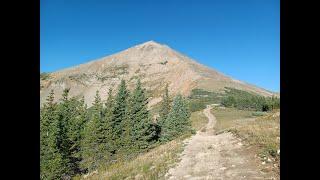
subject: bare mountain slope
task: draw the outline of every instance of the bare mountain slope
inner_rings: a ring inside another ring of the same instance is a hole
[[[211,91],[223,91],[224,87],[231,87],[251,92],[265,96],[271,96],[273,93],[263,89],[228,77],[215,70],[202,65],[191,59],[173,50],[168,46],[159,44],[153,41],[149,41],[112,55],[93,61],[70,68],[51,73],[48,79],[40,81],[40,88],[41,102],[43,102],[53,88],[56,95],[56,99],[60,99],[63,88],[71,88],[70,93],[71,96],[84,96],[86,103],[90,106],[93,100],[96,90],[99,90],[102,96],[103,101],[106,97],[107,92],[110,87],[116,88],[122,79],[126,80],[131,90],[138,76],[146,88],[152,95],[149,105],[157,104],[161,100],[160,96],[166,83],[168,83],[170,93],[175,94],[180,93],[187,96],[193,88],[199,88]]]

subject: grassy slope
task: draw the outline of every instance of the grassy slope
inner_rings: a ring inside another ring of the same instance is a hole
[[[188,135],[184,136],[154,148],[147,152],[140,155],[136,158],[130,161],[120,161],[99,170],[98,173],[88,177],[87,179],[93,179],[91,180],[102,179],[111,179],[109,180],[128,179],[163,179],[165,174],[172,165],[179,161],[179,155],[183,149],[183,145],[182,141],[190,136]],[[196,130],[200,130],[207,122],[207,118],[205,116],[202,111],[198,111],[191,114],[192,125]]]
[[[280,147],[280,118],[277,114],[279,110],[265,114],[265,115],[257,117],[252,116],[253,112],[251,111],[242,111],[228,108],[224,109],[216,108],[212,110],[217,119],[216,130],[218,134],[224,131],[228,131],[232,132],[237,136],[244,140],[248,145],[255,147],[257,154],[261,157],[263,161],[266,161],[269,157],[276,166],[273,170],[280,174],[279,168],[280,164],[280,154],[277,153],[277,151]]]

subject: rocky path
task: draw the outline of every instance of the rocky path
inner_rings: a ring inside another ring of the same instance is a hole
[[[216,119],[210,111],[212,107],[208,106],[203,112],[208,117],[208,122],[206,126],[195,135],[185,141],[185,148],[181,155],[181,160],[175,167],[170,169],[166,175],[166,179],[173,180],[185,179],[200,180],[204,179],[208,180],[214,179],[221,180],[230,179],[234,180],[247,179],[271,179],[270,174],[266,174],[260,171],[259,164],[252,153],[249,153],[247,149],[242,144],[240,140],[236,138],[230,133],[224,133],[216,135],[215,136],[213,127],[215,126]]]

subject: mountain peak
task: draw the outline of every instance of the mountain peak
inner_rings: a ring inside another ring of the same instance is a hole
[[[163,45],[159,43],[152,40],[148,41],[147,41],[141,44],[137,45],[139,47],[152,47],[150,46],[155,47],[163,47]]]
[[[150,41],[146,41],[146,42],[142,44],[147,45],[162,45],[160,43],[156,42],[153,40],[148,40]]]
[[[116,88],[120,83],[122,79],[126,80],[130,88],[134,87],[135,79],[140,78],[146,88],[152,95],[151,104],[159,100],[163,91],[163,84],[168,84],[170,92],[173,95],[180,93],[187,96],[195,88],[218,92],[223,91],[225,87],[230,87],[255,93],[271,97],[272,93],[260,88],[235,80],[220,73],[213,69],[207,67],[178,52],[166,45],[151,40],[111,55],[101,58],[101,59],[51,73],[51,80],[41,81],[41,87],[40,92],[43,103],[53,88],[58,99],[60,99],[65,88],[71,87],[70,96],[85,96],[85,102],[89,104],[93,102],[95,94],[97,90],[105,97],[109,88]]]

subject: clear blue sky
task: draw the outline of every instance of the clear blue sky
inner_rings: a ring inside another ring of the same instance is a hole
[[[165,44],[204,64],[232,77],[279,93],[280,85],[280,0],[126,0],[40,0],[40,62],[41,72],[50,72],[83,63],[118,52],[137,44],[150,40]]]

